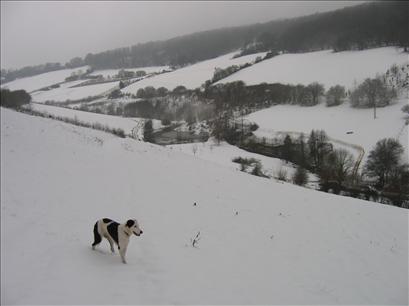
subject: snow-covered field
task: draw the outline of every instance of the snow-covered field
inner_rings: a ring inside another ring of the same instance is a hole
[[[97,96],[108,92],[113,89],[118,88],[119,82],[113,82],[82,86],[78,87],[70,88],[70,87],[78,84],[84,82],[83,80],[81,81],[75,81],[62,84],[57,88],[51,90],[45,91],[39,91],[32,94],[32,100],[39,103],[43,103],[47,101],[62,102],[69,100],[77,100],[85,98],[92,96]]]
[[[10,90],[14,90],[23,89],[28,92],[32,92],[32,91],[36,90],[62,82],[68,77],[72,75],[72,73],[77,73],[80,71],[85,72],[89,67],[86,66],[73,69],[66,69],[45,73],[29,77],[18,79],[1,85],[2,88],[7,88]]]
[[[292,105],[279,105],[250,114],[246,118],[251,121],[256,122],[260,128],[253,133],[257,136],[271,138],[277,135],[277,132],[302,132],[308,135],[312,129],[322,129],[326,131],[328,136],[336,140],[340,140],[346,143],[361,146],[366,152],[364,160],[373,148],[378,140],[388,137],[397,138],[404,147],[407,155],[409,151],[408,137],[408,126],[404,126],[404,114],[401,109],[405,103],[408,103],[406,99],[401,99],[393,105],[382,108],[377,108],[377,118],[373,120],[373,109],[360,109],[352,108],[349,103],[345,103],[339,106],[331,107],[327,107],[323,104],[311,107],[303,107]],[[357,152],[352,148],[351,153]],[[347,133],[352,131],[352,135]]]
[[[262,169],[263,173],[271,177],[277,178],[280,171],[285,171],[288,180],[290,181],[295,171],[295,166],[292,164],[276,158],[272,158],[258,154],[248,152],[237,147],[224,142],[217,143],[212,137],[207,143],[192,143],[166,146],[170,149],[192,155],[204,160],[211,161],[217,164],[233,169],[240,170],[241,166],[237,163],[232,161],[235,157],[249,158],[253,158],[260,161],[262,165]],[[309,176],[310,186],[315,186],[314,181],[317,180],[316,176],[310,173]]]
[[[233,59],[232,57],[238,52],[234,52],[216,58],[204,61],[167,73],[148,78],[124,88],[122,92],[136,94],[137,90],[148,86],[152,86],[156,88],[163,87],[172,90],[177,86],[182,85],[189,89],[193,89],[201,86],[207,80],[211,79],[213,76],[215,68],[226,68],[233,65],[239,65],[247,63],[251,63],[259,56],[263,58],[266,52],[248,55]]]
[[[408,304],[408,210],[314,191],[253,176],[165,148],[63,123],[44,118],[33,117],[1,108],[1,304]],[[93,223],[102,216],[122,221],[134,216],[138,219],[144,232],[140,238],[133,237],[127,252],[127,266],[121,263],[118,255],[111,255],[105,240],[96,252],[91,250]],[[194,249],[191,241],[200,231],[200,239]]]
[[[318,82],[323,84],[326,89],[337,84],[344,86],[347,88],[352,88],[355,81],[358,83],[369,77],[374,77],[378,74],[383,74],[394,64],[399,64],[408,63],[408,54],[403,52],[401,48],[389,47],[378,48],[360,51],[345,51],[336,53],[331,50],[305,53],[291,54],[283,54],[261,62],[257,64],[242,70],[226,78],[219,81],[218,83],[226,83],[241,80],[248,85],[264,83],[300,84],[307,85],[313,82]]]
[[[158,73],[162,72],[164,70],[168,70],[171,68],[168,66],[150,66],[150,67],[130,68],[123,68],[125,69],[123,70],[136,72],[137,71],[145,71],[147,74]],[[108,76],[112,78],[114,76],[118,74],[118,72],[122,69],[107,69],[103,70],[96,70],[89,75],[101,75],[105,78],[109,77]]]
[[[94,123],[98,123],[102,125],[113,129],[118,128],[124,130],[125,134],[130,135],[138,139],[142,139],[143,127],[144,119],[140,118],[127,118],[83,111],[42,104],[32,103],[30,106],[33,110],[45,113],[64,118],[75,119],[79,121],[88,123],[92,124]]]

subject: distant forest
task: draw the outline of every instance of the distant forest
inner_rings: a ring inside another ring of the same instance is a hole
[[[200,32],[163,41],[158,41],[139,44],[129,47],[110,50],[94,54],[90,53],[83,58],[77,57],[64,65],[56,64],[48,64],[14,70],[1,70],[2,82],[6,82],[18,78],[64,68],[74,68],[89,64],[94,69],[123,68],[164,65],[168,65],[178,67],[219,56],[237,49],[241,49],[241,55],[264,51],[303,52],[330,49],[337,51],[350,50],[359,50],[376,47],[394,45],[409,48],[409,1],[384,1],[367,3],[330,12],[316,14],[298,18],[278,20],[265,23]]]

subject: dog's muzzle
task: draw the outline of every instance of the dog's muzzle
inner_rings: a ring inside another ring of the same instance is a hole
[[[133,232],[136,236],[140,236],[143,232],[142,229],[139,234],[134,231]]]

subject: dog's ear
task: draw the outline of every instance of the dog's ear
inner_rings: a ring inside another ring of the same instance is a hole
[[[135,221],[133,220],[129,220],[126,222],[126,226],[130,228],[135,224]]]

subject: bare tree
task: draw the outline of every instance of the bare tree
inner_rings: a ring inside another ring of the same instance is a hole
[[[399,167],[401,155],[404,151],[402,145],[396,140],[392,138],[387,138],[379,140],[376,144],[375,147],[369,154],[368,159],[365,166],[365,173],[369,176],[377,178],[379,186],[382,187],[389,182],[389,177],[394,168]]]
[[[327,91],[326,96],[326,102],[327,106],[334,106],[342,104],[343,101],[346,96],[346,92],[344,87],[339,85],[337,85],[332,87]]]
[[[367,78],[358,88],[351,93],[351,102],[352,106],[357,107],[373,107],[374,120],[376,117],[376,110],[377,106],[384,106],[389,105],[392,99],[396,97],[396,93],[394,89],[389,89],[383,81],[379,78],[371,79]]]
[[[334,151],[333,150],[334,157],[335,155],[334,162],[334,177],[336,181],[340,184],[342,184],[347,178],[351,173],[352,170],[354,166],[354,161],[353,157],[347,150],[343,149],[338,149]]]

